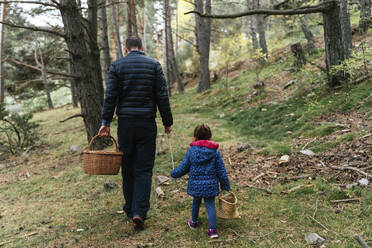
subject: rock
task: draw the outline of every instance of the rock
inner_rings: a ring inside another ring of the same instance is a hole
[[[309,234],[305,234],[305,239],[308,244],[313,245],[318,245],[322,244],[325,240],[325,239],[319,236],[319,235],[315,233],[311,233]]]
[[[284,155],[280,158],[279,163],[279,164],[283,164],[288,163],[290,159],[289,155]]]
[[[165,176],[159,175],[158,177],[157,175],[158,182],[159,180],[159,185],[166,183],[168,180],[169,182],[169,178]]]
[[[107,179],[104,183],[104,189],[107,191],[109,191],[113,189],[118,187],[118,185],[114,182],[109,179]]]
[[[4,164],[0,164],[0,172],[1,170],[6,168]]]
[[[369,180],[365,178],[363,178],[358,181],[358,182],[360,186],[368,186],[369,182]]]
[[[350,189],[358,185],[358,183],[350,183],[352,184],[347,184],[346,187],[346,189]]]
[[[80,147],[76,145],[72,145],[71,147],[70,145],[69,152],[71,153],[75,153],[79,151],[80,149]]]
[[[155,190],[159,198],[160,197],[165,197],[165,193],[164,192],[161,188],[162,187],[157,187]]]
[[[253,149],[252,145],[249,143],[237,143],[237,151],[240,152],[247,150],[249,150]]]
[[[266,108],[262,108],[261,110],[262,112],[266,112],[268,110]]]
[[[286,85],[285,85],[283,89],[286,89],[293,85],[297,80],[292,80],[288,81]]]
[[[79,232],[83,232],[85,230],[83,229],[78,229],[75,231]]]
[[[218,117],[221,118],[225,117],[225,114],[223,112],[222,114],[218,114]]]
[[[315,153],[313,151],[309,150],[301,150],[300,152],[305,155],[311,156],[315,156]]]

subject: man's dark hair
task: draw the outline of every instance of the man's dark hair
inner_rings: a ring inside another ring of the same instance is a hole
[[[142,42],[140,38],[136,37],[129,37],[128,39],[127,37],[126,43],[126,47],[129,51],[130,50],[134,48],[141,49],[142,47]]]
[[[212,134],[210,129],[207,125],[201,124],[203,125],[198,125],[194,130],[194,134],[195,140],[210,140],[212,136]]]

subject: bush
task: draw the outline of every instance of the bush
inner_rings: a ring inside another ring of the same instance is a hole
[[[36,130],[39,125],[35,122],[31,122],[32,114],[25,114],[21,115],[16,113],[9,113],[5,108],[4,104],[0,104],[0,154],[6,155],[11,154],[16,154],[22,151],[26,148],[34,145],[39,139],[39,137]]]

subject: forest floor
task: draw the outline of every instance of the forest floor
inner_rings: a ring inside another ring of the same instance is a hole
[[[40,123],[39,132],[42,138],[41,144],[22,154],[0,162],[0,240],[0,247],[313,247],[305,242],[304,235],[314,232],[326,239],[320,247],[360,247],[354,236],[360,234],[368,244],[372,245],[372,200],[371,183],[366,187],[359,185],[357,181],[372,174],[372,81],[366,81],[357,85],[331,89],[325,85],[325,75],[308,65],[306,70],[299,72],[288,71],[294,61],[289,57],[276,57],[259,73],[265,87],[254,89],[256,74],[247,68],[240,68],[241,73],[227,80],[222,78],[206,92],[199,94],[195,93],[196,88],[190,88],[183,94],[174,94],[171,99],[175,123],[171,138],[176,165],[182,160],[191,140],[194,127],[203,122],[211,126],[214,140],[219,143],[233,189],[237,196],[240,218],[233,220],[218,219],[219,239],[211,241],[206,234],[208,224],[205,209],[201,207],[200,226],[197,230],[190,230],[186,224],[191,212],[191,198],[186,194],[187,178],[172,180],[166,185],[160,185],[165,193],[165,198],[158,198],[154,189],[159,186],[156,176],[163,175],[168,176],[172,167],[168,143],[159,119],[157,145],[159,153],[155,162],[151,207],[145,230],[137,233],[121,211],[123,203],[120,176],[91,176],[84,174],[82,166],[82,152],[87,146],[83,120],[73,119],[63,123],[58,122],[80,112],[69,105],[35,114],[34,119]],[[119,186],[105,191],[104,183],[108,178]],[[310,58],[316,63],[322,61],[322,50]],[[338,170],[346,165],[354,167],[360,171]],[[279,163],[281,155],[289,155],[288,163]],[[306,148],[316,154],[311,156],[300,153]],[[293,86],[283,89],[290,80],[298,80]],[[116,138],[116,124],[114,120],[112,133]],[[78,146],[77,151],[70,150],[71,146]],[[334,202],[346,199],[350,201],[344,202]]]

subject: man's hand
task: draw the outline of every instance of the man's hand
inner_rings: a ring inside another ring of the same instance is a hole
[[[98,135],[101,137],[109,137],[110,135],[110,127],[102,125],[100,129],[99,130]]]
[[[169,135],[171,133],[172,129],[172,127],[171,126],[167,127],[165,125],[165,133]]]

